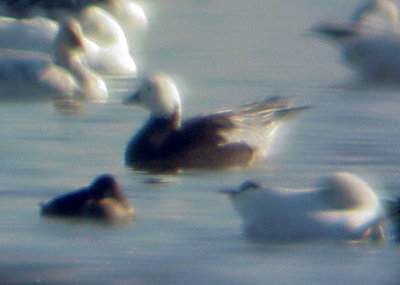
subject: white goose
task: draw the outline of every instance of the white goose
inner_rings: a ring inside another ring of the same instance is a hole
[[[84,50],[81,54],[82,62],[92,69],[101,74],[106,75],[112,75],[135,76],[137,72],[137,68],[135,62],[130,54],[129,47],[124,32],[114,18],[107,12],[100,8],[92,6],[82,10],[78,17],[84,31],[82,41],[84,46]],[[0,17],[0,48],[24,50],[34,51],[46,53],[52,53],[55,39],[58,29],[58,24],[53,20],[37,17],[30,19],[20,19]]]
[[[383,230],[381,224],[383,213],[379,200],[369,185],[358,177],[350,173],[340,172],[332,175],[325,179],[320,188],[304,190],[286,189],[276,189],[258,184],[251,181],[247,181],[235,189],[223,190],[224,193],[228,193],[233,206],[238,212],[242,220],[245,232],[249,237],[271,240],[293,240],[316,239],[359,240],[368,238],[383,239]]]
[[[375,0],[369,2],[364,6],[357,10],[353,17],[354,22],[347,24],[341,24],[329,22],[318,24],[313,31],[330,39],[342,50],[343,57],[350,67],[354,69],[360,74],[362,79],[370,81],[397,82],[400,78],[400,35],[398,32],[398,9],[393,3],[387,0]],[[387,15],[389,21],[385,21],[382,15]]]
[[[81,11],[79,18],[82,28],[85,33],[84,43],[85,51],[81,58],[84,63],[94,70],[102,74],[111,75],[136,76],[137,72],[136,64],[130,53],[129,45],[123,30],[114,17],[104,10],[98,7],[91,6]]]
[[[75,21],[71,20],[63,24],[58,33],[55,42],[55,46],[54,59],[31,53],[23,53],[4,51],[0,54],[0,101],[29,100],[40,100],[59,99],[63,100],[74,99],[102,102],[106,101],[108,97],[107,89],[103,80],[87,68],[83,66],[79,57],[79,53],[83,47],[81,40],[81,30],[79,24]]]

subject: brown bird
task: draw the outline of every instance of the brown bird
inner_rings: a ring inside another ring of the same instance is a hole
[[[277,97],[266,99],[244,105],[234,109],[228,109],[204,115],[194,117],[183,122],[181,120],[181,105],[179,92],[171,79],[163,74],[156,74],[145,79],[139,89],[123,102],[128,105],[140,105],[151,112],[150,117],[142,129],[131,140],[126,148],[125,163],[129,166],[151,170],[163,171],[168,170],[176,170],[184,168],[224,168],[241,167],[251,165],[255,160],[263,157],[268,153],[271,139],[273,135],[284,119],[302,111],[308,107],[290,107],[288,99]]]
[[[57,197],[45,204],[41,205],[41,214],[44,216],[70,217],[95,219],[113,223],[131,220],[135,215],[134,209],[129,203],[114,177],[108,174],[97,177],[91,185]]]

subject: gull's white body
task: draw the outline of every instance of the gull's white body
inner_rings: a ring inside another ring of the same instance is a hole
[[[400,79],[400,35],[392,32],[388,32],[380,34],[365,34],[353,39],[349,39],[343,43],[343,56],[352,68],[359,72],[364,79],[384,81],[395,81]]]
[[[278,189],[248,185],[243,185],[237,189],[227,191],[232,202],[241,217],[245,231],[251,237],[274,240],[323,239],[358,240],[374,235],[381,236],[381,229],[379,223],[382,215],[380,202],[371,188],[359,178],[349,173],[337,173],[326,179],[321,188],[312,190]]]

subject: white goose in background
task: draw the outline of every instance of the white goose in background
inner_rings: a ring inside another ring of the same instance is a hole
[[[355,22],[348,24],[343,24],[328,22],[318,24],[313,29],[313,31],[329,39],[341,49],[344,60],[352,68],[359,73],[363,80],[378,82],[391,82],[396,83],[400,78],[400,35],[398,32],[398,7],[388,0],[373,0],[357,10],[353,17]],[[384,14],[387,16],[385,20]]]
[[[113,15],[126,31],[142,31],[147,28],[148,22],[146,15],[142,7],[138,4],[130,0],[65,0],[61,1],[49,0],[0,0],[0,12],[4,15],[20,18],[25,18],[35,16],[44,16],[52,18],[57,18],[60,14],[64,14],[66,13],[71,16],[78,14],[81,10],[94,5],[101,7]]]
[[[106,11],[98,7],[92,6],[81,11],[79,18],[83,30],[85,35],[84,42],[85,51],[82,55],[82,61],[88,66],[100,74],[108,75],[133,76],[137,76],[137,67],[135,62],[130,53],[129,45],[123,30],[113,16]]]
[[[136,64],[130,53],[128,44],[124,32],[116,21],[109,13],[102,9],[97,7],[92,6],[82,10],[78,17],[84,31],[82,39],[84,50],[81,55],[82,62],[95,71],[103,75],[130,76],[135,76],[137,72]],[[58,25],[55,21],[41,17],[37,17],[29,19],[17,19],[5,17],[0,17],[0,48],[24,50],[34,51],[46,53],[52,53],[55,39],[58,29]]]
[[[358,177],[350,173],[340,172],[327,177],[323,182],[320,188],[303,190],[293,189],[277,189],[261,185],[248,180],[237,188],[220,191],[228,194],[233,205],[239,214],[246,234],[252,238],[281,241],[286,240],[332,239],[341,240],[361,240],[365,239],[382,240],[384,235],[382,226],[383,212],[379,199],[369,185]]]
[[[108,97],[107,87],[102,79],[87,68],[80,61],[79,54],[83,48],[80,25],[75,21],[71,20],[64,23],[58,31],[55,41],[54,59],[39,54],[7,51],[0,52],[0,101],[30,101],[50,100],[52,99],[60,101],[67,100],[86,100],[98,102],[105,102]]]

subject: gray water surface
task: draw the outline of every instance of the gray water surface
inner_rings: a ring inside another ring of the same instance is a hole
[[[120,101],[130,90],[118,86],[135,86],[137,81],[122,82],[110,79],[111,101],[105,104],[86,104],[82,115],[72,116],[59,114],[48,104],[0,104],[0,111],[0,284],[314,284],[400,284],[400,247],[389,239],[380,245],[314,242],[304,243],[260,243],[247,239],[242,233],[239,219],[226,197],[216,190],[240,184],[244,179],[253,178],[284,187],[312,187],[321,176],[340,170],[352,171],[365,177],[382,197],[400,195],[400,166],[400,89],[379,87],[352,83],[353,74],[341,63],[339,51],[307,33],[310,27],[321,19],[345,20],[359,1],[269,0],[225,1],[221,0],[155,0],[145,6],[151,11],[150,26],[137,58],[141,69],[146,72],[163,71],[176,78],[182,94],[185,114],[192,115],[274,95],[291,96],[298,105],[310,105],[314,107],[281,128],[273,145],[273,151],[267,159],[248,169],[228,171],[185,171],[178,176],[160,177],[126,168],[123,163],[123,153],[127,141],[142,125],[148,115],[145,111],[120,105]],[[46,219],[39,217],[39,204],[59,194],[84,186],[100,173],[112,173],[118,178],[128,198],[137,210],[137,221],[126,225],[114,226]],[[150,184],[145,182],[152,178],[167,180],[166,184]],[[386,225],[389,234],[391,225]]]

